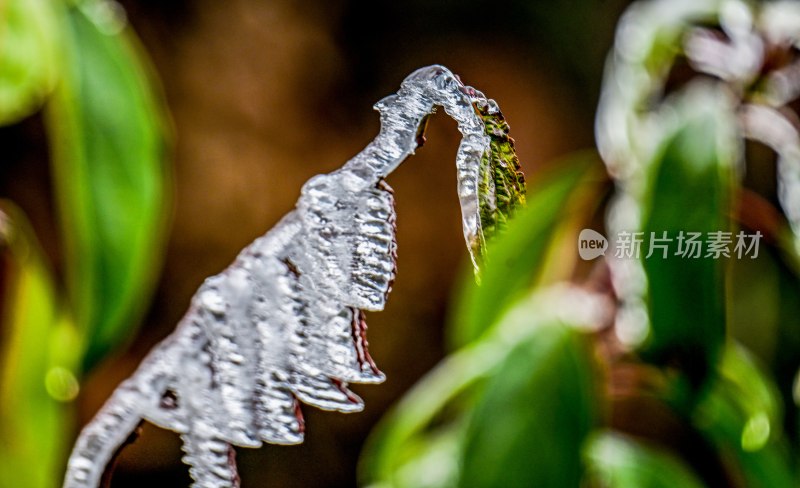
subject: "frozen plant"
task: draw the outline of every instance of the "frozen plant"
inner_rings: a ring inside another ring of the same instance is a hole
[[[192,299],[190,309],[174,331],[148,354],[134,374],[120,385],[92,421],[82,430],[68,463],[64,488],[97,487],[112,457],[140,422],[145,420],[180,434],[195,488],[239,486],[233,446],[257,448],[263,443],[290,444],[302,443],[304,430],[299,401],[327,410],[353,412],[362,410],[363,402],[347,388],[348,383],[379,383],[385,378],[368,355],[364,311],[382,311],[394,278],[396,252],[393,195],[384,180],[420,143],[426,118],[440,105],[457,123],[463,137],[457,155],[457,187],[462,211],[464,235],[477,268],[487,233],[491,234],[517,204],[524,202],[524,183],[506,125],[496,103],[463,83],[442,65],[419,69],[404,80],[398,93],[385,98],[374,107],[381,113],[381,133],[361,152],[333,173],[315,176],[305,184],[295,208],[272,229],[248,246],[225,271],[206,280]]]

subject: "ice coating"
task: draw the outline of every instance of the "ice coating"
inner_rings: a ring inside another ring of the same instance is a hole
[[[457,122],[463,137],[457,155],[457,188],[463,216],[463,229],[468,245],[482,238],[478,189],[481,160],[489,149],[489,138],[474,106],[478,103],[499,114],[496,104],[462,82],[443,66],[429,66],[407,76],[397,94],[384,98],[374,107],[380,112],[381,128],[377,138],[339,170],[312,178],[304,186],[295,209],[241,252],[232,265],[218,275],[206,279],[193,298],[189,310],[173,332],[148,354],[133,375],[121,384],[91,422],[81,432],[68,463],[64,488],[97,488],[110,459],[142,420],[179,433],[195,488],[239,487],[233,446],[258,448],[262,443],[291,444],[303,442],[304,428],[299,401],[326,410],[353,412],[363,409],[363,402],[347,388],[348,383],[379,383],[385,379],[368,354],[363,310],[382,311],[394,278],[396,255],[394,197],[383,179],[417,148],[420,126],[438,105]]]

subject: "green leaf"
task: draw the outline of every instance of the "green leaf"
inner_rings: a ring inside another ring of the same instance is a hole
[[[647,168],[649,179],[644,195],[644,220],[642,230],[649,239],[665,235],[676,240],[681,232],[700,232],[700,241],[707,241],[711,232],[731,232],[731,224],[729,216],[737,145],[734,110],[726,92],[713,85],[697,84],[688,88],[669,109],[677,114],[677,127],[665,136],[661,148]],[[678,366],[694,386],[701,383],[715,359],[725,335],[725,272],[726,258],[709,256],[704,245],[700,257],[684,257],[676,255],[677,244],[665,259],[659,250],[643,262],[648,284],[648,303],[650,322],[650,333],[643,349],[644,356],[657,363]]]
[[[579,486],[583,469],[580,451],[586,437],[595,424],[599,400],[593,363],[587,337],[579,332],[559,324],[540,326],[530,338],[513,347],[490,381],[472,413],[466,436],[459,480],[462,487],[533,486]]]
[[[481,336],[508,308],[513,303],[521,297],[544,272],[548,252],[561,227],[568,219],[571,203],[585,199],[598,206],[598,181],[606,181],[599,175],[601,166],[594,154],[579,154],[556,164],[555,169],[537,177],[532,183],[526,207],[518,211],[500,237],[489,242],[489,257],[482,267],[479,285],[471,275],[461,280],[462,286],[451,317],[449,330],[453,347],[465,345]]]
[[[67,10],[64,52],[67,60],[67,70],[49,106],[48,127],[54,153],[53,170],[62,230],[66,248],[67,288],[76,322],[86,340],[85,367],[89,367],[132,334],[134,326],[142,315],[160,266],[168,212],[169,176],[166,164],[165,119],[162,102],[158,96],[150,72],[132,35],[115,15],[111,3],[90,1]]]
[[[508,221],[518,208],[524,207],[526,188],[525,181],[516,152],[513,139],[509,135],[509,126],[500,111],[488,101],[475,103],[475,110],[482,120],[490,140],[490,151],[484,154],[481,161],[478,184],[480,225],[479,243],[470,243],[476,255],[482,255],[487,241],[504,229]]]
[[[74,369],[79,352],[71,326],[60,313],[54,282],[38,244],[23,214],[9,203],[3,201],[0,205],[0,233],[2,237],[4,269],[2,324],[0,346],[0,487],[51,488],[60,484],[68,440],[71,435],[71,416],[61,401],[73,400],[79,391]]]
[[[684,462],[667,451],[618,433],[607,431],[593,434],[586,444],[585,455],[590,479],[599,486],[606,488],[703,488],[704,485]]]
[[[58,45],[62,36],[53,6],[50,0],[7,0],[0,5],[0,125],[12,124],[35,111],[49,92],[53,89],[58,72]]]
[[[781,400],[777,389],[755,363],[749,354],[740,346],[731,343],[725,348],[718,369],[707,394],[697,406],[692,419],[694,425],[715,447],[729,464],[730,469],[739,474],[749,488],[779,488],[796,486],[785,439],[783,435]]]

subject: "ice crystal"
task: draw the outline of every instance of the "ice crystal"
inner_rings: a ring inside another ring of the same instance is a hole
[[[419,69],[404,80],[399,91],[375,104],[381,119],[380,133],[367,147],[336,172],[315,176],[304,185],[295,208],[267,233],[246,247],[227,270],[206,280],[192,299],[191,307],[174,332],[153,349],[130,378],[124,381],[81,433],[70,458],[64,486],[68,488],[96,487],[113,455],[142,420],[179,433],[196,488],[239,486],[232,446],[257,448],[263,443],[294,444],[303,441],[304,429],[299,401],[326,410],[353,412],[363,409],[362,401],[347,388],[348,383],[379,383],[385,379],[368,354],[364,311],[382,311],[394,278],[396,250],[393,194],[383,179],[416,149],[423,124],[437,105],[456,121],[463,137],[457,153],[457,186],[463,217],[463,233],[472,253],[485,238],[483,229],[489,215],[493,224],[523,198],[524,186],[507,128],[496,105],[440,65]]]

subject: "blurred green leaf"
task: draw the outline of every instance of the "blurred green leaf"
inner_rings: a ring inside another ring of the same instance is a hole
[[[647,444],[625,435],[611,431],[606,431],[592,434],[585,448],[585,455],[589,477],[593,482],[592,486],[607,488],[701,488],[705,486],[684,462],[667,451]]]
[[[796,450],[795,456],[800,448],[800,395],[798,378],[800,367],[800,302],[797,298],[800,294],[800,282],[797,276],[783,268],[779,274],[779,323],[777,333],[775,354],[770,364],[773,372],[773,376],[782,394],[784,413],[784,428]]]
[[[3,242],[3,324],[0,356],[2,363],[0,374],[0,454],[0,487],[51,488],[60,484],[67,439],[71,434],[71,416],[61,401],[73,400],[79,391],[74,371],[78,352],[70,324],[61,316],[53,280],[38,244],[22,212],[3,201],[0,205],[0,232]]]
[[[775,248],[764,245],[758,258],[752,262],[735,263],[740,276],[735,275],[731,289],[733,308],[736,314],[731,318],[733,338],[746,345],[769,365],[774,379],[781,393],[784,409],[784,428],[796,453],[800,448],[800,382],[798,382],[800,366],[800,303],[797,299],[800,294],[800,258],[793,233],[786,222],[782,222],[776,234]],[[749,302],[752,309],[748,310],[745,317],[750,316],[751,320],[740,319],[739,310],[745,308],[741,302]],[[756,295],[767,286],[774,287],[768,301]],[[771,346],[768,350],[763,344]]]
[[[67,286],[76,322],[86,340],[84,364],[87,368],[132,334],[134,325],[141,317],[160,266],[165,233],[169,179],[166,163],[165,116],[148,68],[131,33],[124,28],[124,20],[114,8],[114,2],[87,1],[67,10],[65,43],[66,73],[49,106],[48,127],[54,154],[53,171],[66,250]]]
[[[734,259],[731,264],[729,294],[728,300],[729,314],[728,330],[731,337],[741,343],[746,344],[749,350],[766,361],[771,361],[775,353],[779,336],[778,330],[781,326],[781,316],[781,285],[780,270],[770,251],[762,247],[757,259]]]
[[[435,439],[444,439],[446,443],[456,437],[460,429],[447,422],[444,426],[436,425],[436,421],[449,420],[457,423],[464,406],[458,404],[458,400],[480,388],[502,357],[503,351],[494,344],[476,344],[448,356],[419,382],[403,398],[384,418],[371,436],[363,453],[361,464],[362,478],[377,486],[408,487],[416,488],[409,476],[403,473],[413,471],[406,467],[420,464],[432,457],[437,457],[439,443]]]
[[[512,381],[522,380],[519,375],[531,374],[529,388],[544,388],[542,396],[536,402],[524,405],[534,418],[541,413],[546,418],[555,409],[566,415],[578,414],[578,420],[571,422],[562,441],[570,442],[569,432],[583,429],[581,415],[593,417],[597,403],[592,407],[587,403],[596,390],[590,379],[591,360],[586,347],[587,338],[573,328],[594,312],[593,307],[567,289],[556,286],[527,297],[509,310],[482,338],[448,356],[417,384],[382,420],[369,439],[360,463],[362,482],[377,487],[417,487],[420,466],[440,466],[427,478],[439,480],[442,486],[463,482],[454,470],[465,465],[462,449],[468,432],[474,437],[481,424],[469,424],[477,404],[486,401],[486,382],[499,383],[495,388],[508,387],[507,379],[497,379],[515,368],[520,369],[512,374]],[[564,409],[555,405],[551,401],[576,401],[572,407]],[[568,302],[574,306],[574,315],[565,316],[562,306]],[[510,358],[511,353],[522,356],[523,362]],[[521,406],[512,395],[508,400],[515,406]],[[564,384],[559,386],[551,381],[558,377]],[[482,419],[487,420],[491,412],[484,412]],[[517,427],[524,428],[528,425],[523,422]]]
[[[711,232],[728,232],[732,229],[729,216],[734,179],[733,175],[736,149],[735,114],[727,93],[712,85],[697,84],[688,88],[668,110],[677,114],[677,127],[664,138],[661,149],[648,165],[649,181],[644,193],[644,209],[643,230],[646,236],[677,238],[681,232],[700,232],[700,241],[707,245]],[[674,251],[665,258],[659,250],[643,262],[648,284],[648,304],[650,319],[650,333],[643,350],[644,356],[657,363],[678,366],[694,386],[700,384],[714,362],[725,337],[725,285],[724,270],[727,258],[710,256],[704,244],[699,257],[679,256]]]
[[[598,415],[599,401],[593,363],[587,337],[579,332],[559,324],[538,327],[529,339],[513,347],[492,378],[471,415],[465,439],[459,487],[532,486],[579,486],[583,471],[580,450]]]
[[[751,357],[741,346],[731,344],[725,347],[717,373],[714,377],[709,390],[697,407],[692,419],[695,426],[716,448],[730,465],[731,469],[741,477],[748,488],[778,488],[796,486],[782,427],[783,416],[780,395],[777,389],[755,363]]]
[[[540,313],[545,303],[535,299],[527,300],[494,327],[498,319],[514,301],[518,301],[539,273],[529,270],[542,261],[569,212],[565,201],[571,197],[576,201],[575,191],[578,185],[599,177],[593,169],[599,167],[595,156],[581,155],[558,165],[558,169],[538,182],[534,198],[525,209],[518,211],[501,238],[489,242],[489,261],[482,271],[481,286],[476,286],[470,276],[459,316],[466,320],[456,321],[456,327],[474,327],[475,338],[482,337],[447,358],[419,383],[383,421],[372,437],[362,460],[362,469],[365,479],[377,486],[418,486],[422,479],[440,481],[429,486],[448,486],[455,482],[453,468],[458,466],[452,449],[464,437],[465,413],[473,410],[474,402],[481,397],[486,378],[496,375],[496,369],[507,360],[507,355],[519,341],[538,330],[545,320],[553,327],[553,314]],[[442,468],[429,476],[418,477],[421,467],[438,465]],[[586,197],[589,192],[594,205],[598,204],[596,193],[584,191],[579,196]]]
[[[547,254],[552,242],[569,213],[569,203],[586,197],[587,192],[581,193],[582,186],[601,179],[600,170],[601,166],[593,153],[578,154],[555,165],[555,169],[538,176],[531,184],[526,206],[517,212],[500,238],[488,242],[488,261],[482,266],[480,284],[470,278],[461,280],[462,286],[450,322],[451,344],[455,347],[463,346],[480,337],[507,309],[510,305],[521,297],[544,271]],[[598,195],[589,191],[592,203],[599,206]]]
[[[460,458],[464,435],[464,419],[459,419],[412,439],[403,446],[403,463],[398,462],[393,466],[394,470],[387,476],[368,486],[371,488],[455,488],[460,486],[458,480]]]
[[[35,111],[53,87],[58,73],[58,45],[61,40],[61,32],[54,9],[53,3],[49,0],[7,0],[0,5],[0,126],[13,123]]]
[[[747,345],[748,350],[770,369],[771,376],[780,392],[784,416],[781,423],[789,441],[796,450],[800,441],[798,425],[798,408],[794,398],[795,383],[800,362],[800,303],[797,299],[800,294],[800,283],[789,267],[781,264],[777,256],[777,250],[763,245],[757,259],[733,260],[731,283],[729,287],[729,336],[738,343]]]

